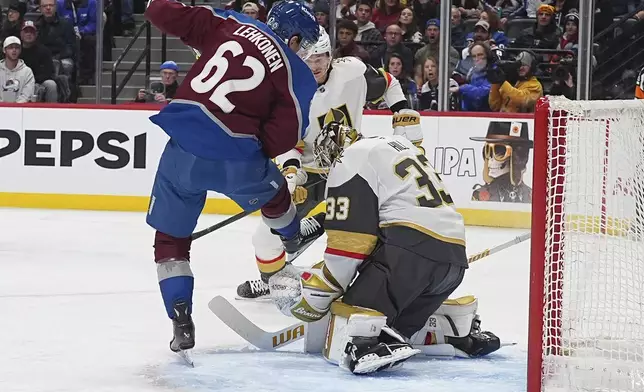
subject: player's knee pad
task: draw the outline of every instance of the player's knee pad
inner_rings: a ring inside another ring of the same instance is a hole
[[[252,238],[252,242],[255,250],[256,262],[261,273],[270,275],[283,268],[286,257],[282,242],[279,237],[271,232],[269,227],[261,220]]]
[[[446,341],[445,337],[465,337],[469,335],[477,318],[476,312],[478,307],[478,299],[470,295],[458,298],[446,300],[435,313],[431,315],[424,326],[410,338],[411,343],[415,345],[425,345],[442,344]]]
[[[347,368],[351,358],[345,351],[348,343],[361,339],[371,339],[376,340],[380,334],[382,329],[386,324],[387,319],[385,315],[373,309],[359,307],[345,304],[340,301],[335,301],[331,306],[329,321],[323,355],[326,360],[342,367]]]

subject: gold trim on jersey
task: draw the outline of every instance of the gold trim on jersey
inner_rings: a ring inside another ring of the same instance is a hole
[[[447,243],[465,246],[465,240],[456,238],[447,237],[434,232],[422,226],[415,223],[403,221],[396,222],[381,223],[379,226],[383,228],[395,226],[402,226],[410,228],[420,232],[440,241]]]
[[[357,253],[363,255],[367,255],[371,253],[375,247],[377,242],[377,236],[369,234],[350,232],[338,230],[325,230],[328,236],[327,245],[330,248],[344,252],[353,253]]]
[[[325,114],[317,117],[318,124],[320,129],[324,128],[324,126],[333,121],[338,122],[343,125],[353,128],[353,124],[350,113],[346,103],[341,105],[334,108],[330,108]]]
[[[300,149],[304,149],[305,147],[305,143],[304,141],[300,139],[297,143],[295,147],[295,148]]]
[[[348,320],[350,316],[354,314],[380,317],[385,315],[378,311],[373,309],[350,305],[344,303],[339,300],[332,302],[330,310],[332,315],[336,315],[344,318]]]

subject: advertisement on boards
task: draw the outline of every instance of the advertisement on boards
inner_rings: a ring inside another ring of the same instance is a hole
[[[145,210],[161,153],[168,139],[167,135],[148,119],[156,111],[125,106],[61,108],[22,106],[0,107],[3,124],[0,128],[0,169],[3,173],[3,180],[0,184],[0,205],[52,208],[92,208],[100,204],[100,210]],[[448,115],[432,113],[421,118],[424,135],[423,145],[427,156],[451,194],[456,206],[470,224],[517,227],[515,212],[523,214],[523,226],[529,218],[531,196],[533,121],[531,117],[520,118],[516,116],[498,117],[490,113],[477,118],[460,114]],[[361,132],[367,136],[393,134],[391,114],[367,112],[363,118]],[[206,212],[235,213],[239,207],[222,195],[210,191]]]

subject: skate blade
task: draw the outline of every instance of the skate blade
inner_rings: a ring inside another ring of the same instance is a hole
[[[176,352],[176,353],[188,366],[193,367],[194,367],[194,362],[192,358],[192,354],[190,349],[186,350],[181,350]]]
[[[271,301],[270,295],[266,295],[264,296],[263,296],[255,298],[248,298],[239,296],[235,296],[235,299],[238,300],[242,301],[261,302],[267,302]]]
[[[286,261],[287,263],[291,263],[296,259],[314,243],[316,241],[311,241],[296,252],[294,253],[287,253],[286,257]]]
[[[420,350],[414,349],[408,349],[404,350],[398,350],[392,355],[386,357],[380,358],[364,363],[357,364],[353,372],[355,374],[367,374],[379,371],[393,371],[398,370],[402,367],[402,363],[420,352]]]

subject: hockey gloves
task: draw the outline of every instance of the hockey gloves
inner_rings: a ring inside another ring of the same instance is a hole
[[[293,202],[297,205],[303,203],[306,199],[308,195],[307,189],[303,186],[306,182],[308,178],[307,173],[303,169],[292,166],[288,166],[283,169],[282,173],[286,180],[288,187],[290,193],[291,193]]]

